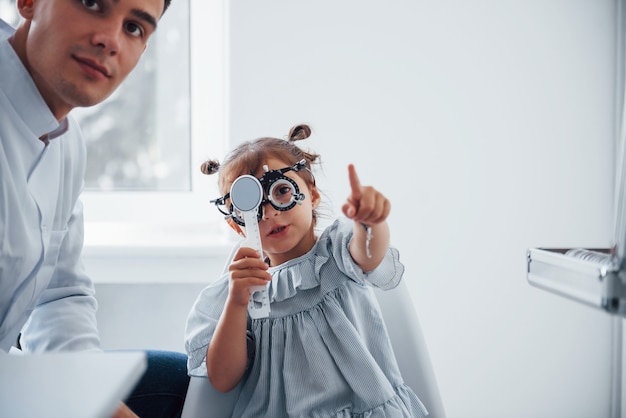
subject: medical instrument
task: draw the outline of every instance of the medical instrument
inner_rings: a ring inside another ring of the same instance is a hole
[[[294,180],[283,174],[289,171],[294,171],[298,172],[304,169],[309,170],[306,166],[306,160],[302,159],[297,163],[291,166],[276,170],[269,170],[267,165],[263,166],[264,172],[263,176],[256,180],[260,183],[261,191],[261,196],[258,211],[256,212],[257,222],[261,221],[263,214],[263,206],[268,203],[275,209],[279,211],[286,211],[291,209],[297,204],[301,204],[305,197],[304,193],[301,193],[297,184]],[[233,210],[232,197],[232,192],[217,199],[211,200],[211,203],[215,204],[217,208],[227,219],[230,218],[242,227],[246,225],[245,219],[235,210]],[[226,206],[228,199],[231,199],[231,203],[227,209],[223,209],[219,206]],[[268,197],[263,199],[263,193]]]
[[[532,285],[620,317],[626,317],[626,132],[620,139],[621,154],[616,173],[617,188],[614,200],[614,237],[609,246],[602,248],[528,248],[527,253],[527,280]]]
[[[250,175],[244,175],[237,178],[233,183],[230,190],[231,203],[238,218],[242,219],[245,225],[246,233],[245,239],[240,245],[254,249],[259,253],[261,258],[263,258],[263,253],[259,229],[257,216],[263,197],[263,190],[261,184],[258,179]],[[266,285],[251,287],[251,293],[248,305],[248,312],[251,318],[256,319],[269,317],[270,307],[268,292],[269,283]]]

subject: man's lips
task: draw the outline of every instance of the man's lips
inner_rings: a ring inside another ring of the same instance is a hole
[[[106,67],[101,65],[96,61],[89,58],[74,56],[74,59],[87,71],[91,73],[96,72],[101,73],[105,78],[110,78],[111,76],[109,72]]]

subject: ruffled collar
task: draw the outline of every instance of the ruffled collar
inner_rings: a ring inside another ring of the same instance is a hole
[[[330,249],[330,242],[328,230],[327,228],[317,240],[309,252],[299,257],[290,260],[280,265],[268,268],[272,278],[269,287],[269,292],[270,302],[279,302],[290,298],[296,295],[299,290],[305,290],[312,289],[321,285],[320,276],[320,269],[327,262],[331,256]]]

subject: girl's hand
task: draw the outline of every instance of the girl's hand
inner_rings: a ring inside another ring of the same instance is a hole
[[[348,167],[351,192],[342,208],[343,213],[349,218],[357,222],[369,225],[375,225],[384,222],[390,213],[390,203],[388,199],[378,191],[371,186],[361,186],[361,184],[353,164],[349,164]]]
[[[251,248],[241,246],[235,254],[229,267],[230,283],[229,295],[231,303],[247,308],[248,302],[251,294],[250,287],[266,285],[271,279],[271,275],[266,271],[269,267],[260,257],[257,251]]]

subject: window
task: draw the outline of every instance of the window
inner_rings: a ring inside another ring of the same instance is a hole
[[[170,246],[220,245],[228,243],[226,230],[208,200],[218,195],[216,180],[202,175],[199,166],[208,157],[222,156],[226,148],[226,13],[225,0],[174,0],[160,21],[158,29],[151,38],[146,52],[135,69],[116,92],[104,102],[94,107],[75,109],[72,113],[83,128],[88,154],[85,188],[82,198],[85,210],[86,232],[86,247]],[[0,17],[14,26],[19,22],[14,0],[0,0]]]
[[[190,170],[191,135],[190,130],[190,69],[189,48],[190,44],[189,5],[187,0],[175,1],[163,16],[154,35],[150,38],[148,47],[137,65],[120,87],[105,101],[95,106],[75,109],[72,113],[79,123],[83,131],[88,152],[88,160],[85,178],[85,189],[92,191],[189,191],[191,187]]]

